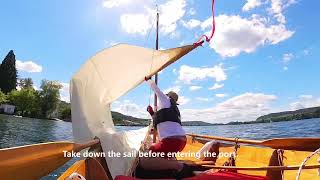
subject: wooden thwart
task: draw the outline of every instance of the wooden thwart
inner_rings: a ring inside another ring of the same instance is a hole
[[[193,137],[195,137],[209,139],[225,141],[230,142],[234,142],[246,144],[257,145],[261,146],[270,147],[274,149],[294,150],[303,151],[314,151],[320,147],[320,138],[276,138],[262,141],[254,140],[249,140],[232,138],[228,138],[213,136],[200,135],[192,134],[186,134]]]

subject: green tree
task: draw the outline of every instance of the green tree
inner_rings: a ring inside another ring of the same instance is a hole
[[[71,107],[70,103],[64,102],[65,101],[60,101],[58,109],[59,117],[59,119],[66,120],[70,121],[71,119]]]
[[[22,88],[24,89],[29,88],[33,88],[33,80],[30,78],[22,78],[20,79],[19,80],[18,85]]]
[[[7,102],[7,98],[6,94],[4,94],[1,90],[0,88],[0,105]]]
[[[41,110],[41,116],[44,118],[49,118],[52,113],[57,109],[58,104],[60,101],[59,99],[60,95],[59,91],[62,87],[62,85],[58,82],[56,81],[42,80],[39,94]]]
[[[60,110],[59,113],[59,119],[71,121],[71,108],[70,107],[66,107],[66,108]]]
[[[319,118],[320,116],[320,106],[319,109],[315,111],[313,119],[314,118]]]
[[[36,107],[38,107],[37,104],[37,93],[34,89],[30,88],[25,88],[27,89],[22,89],[18,91],[19,90],[14,90],[9,93],[8,94],[8,99],[11,104],[15,105],[18,113],[19,114],[22,116],[29,116],[35,111],[40,109]]]
[[[17,81],[16,58],[15,60],[15,57],[14,52],[11,50],[7,55],[0,66],[0,88],[4,93],[8,93],[11,91],[16,89]]]

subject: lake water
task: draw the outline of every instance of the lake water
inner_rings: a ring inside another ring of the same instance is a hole
[[[320,137],[320,118],[316,119],[312,119],[295,121],[268,123],[259,124],[237,125],[202,126],[184,127],[185,130],[189,133],[201,134],[228,137],[233,137],[252,139],[265,139],[281,137]],[[0,148],[4,148],[23,145],[53,141],[58,141],[73,140],[72,133],[72,126],[69,122],[45,120],[4,116],[0,115]],[[65,165],[48,176],[47,176],[42,179],[55,179],[73,163],[75,162],[75,158]],[[118,130],[138,129],[140,127],[117,127]]]

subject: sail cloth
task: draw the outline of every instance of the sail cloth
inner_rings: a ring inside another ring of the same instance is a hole
[[[116,131],[113,123],[110,108],[111,103],[144,81],[144,77],[153,75],[164,68],[177,60],[195,48],[195,45],[191,45],[160,51],[124,44],[119,44],[99,52],[88,60],[72,78],[70,90],[71,94],[72,121],[73,133],[75,142],[82,143],[96,137],[100,138],[101,144],[104,152],[107,153],[106,160],[111,173],[113,177],[120,175],[127,175],[128,172],[135,158],[124,158],[123,153],[135,150],[139,150],[141,144],[147,133],[147,127],[137,130],[121,132]],[[122,155],[119,157],[110,157],[112,151],[116,153],[118,152]]]

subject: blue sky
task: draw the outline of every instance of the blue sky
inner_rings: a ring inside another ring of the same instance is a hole
[[[192,52],[165,70],[160,75],[160,87],[165,90],[173,89],[179,92],[183,120],[201,120],[211,122],[248,121],[253,120],[259,116],[267,113],[316,106],[320,105],[320,86],[318,79],[320,74],[319,49],[319,38],[320,26],[318,22],[320,2],[304,0],[239,0],[235,1],[216,1],[215,9],[216,21],[216,33],[211,43],[205,45]],[[0,55],[3,59],[12,48],[16,54],[19,77],[30,77],[35,81],[35,86],[39,87],[41,79],[59,80],[65,86],[61,91],[62,99],[68,100],[68,83],[72,76],[86,60],[100,50],[118,43],[126,43],[154,48],[155,42],[155,34],[154,27],[156,2],[160,12],[160,47],[164,49],[194,43],[201,34],[210,33],[211,0],[170,0],[166,1],[128,0],[117,0],[65,1],[61,0],[49,1],[19,1],[14,0],[0,2],[0,20],[1,24],[0,43]],[[112,109],[131,115],[141,117],[147,117],[145,109],[149,102],[149,89],[144,83],[114,103]]]

